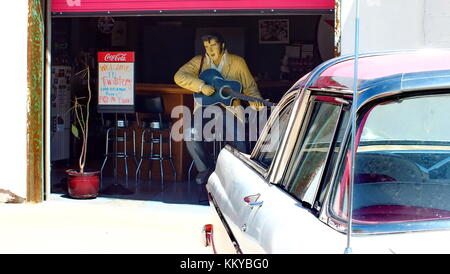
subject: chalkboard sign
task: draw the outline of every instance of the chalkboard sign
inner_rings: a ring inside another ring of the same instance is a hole
[[[134,52],[98,52],[98,112],[105,113],[134,113],[135,84],[134,75]]]

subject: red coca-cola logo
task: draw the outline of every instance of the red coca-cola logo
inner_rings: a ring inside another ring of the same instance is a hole
[[[98,55],[98,61],[101,62],[134,62],[134,52],[99,52]]]
[[[122,53],[117,54],[113,55],[114,54],[107,53],[104,60],[110,62],[125,62],[126,60],[126,54]]]

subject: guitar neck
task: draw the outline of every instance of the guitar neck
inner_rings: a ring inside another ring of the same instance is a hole
[[[268,107],[275,106],[275,103],[270,102],[266,101],[263,99],[246,95],[243,94],[235,91],[229,88],[224,88],[225,92],[226,92],[234,97],[238,98],[242,100],[249,101],[255,101],[259,102]]]

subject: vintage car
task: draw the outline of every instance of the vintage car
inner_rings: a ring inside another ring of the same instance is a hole
[[[321,64],[290,88],[273,111],[250,155],[242,153],[229,146],[224,147],[219,154],[216,166],[206,186],[215,220],[212,224],[214,248],[220,253],[450,253],[450,50],[415,50],[410,51],[361,54],[358,59],[357,95],[353,94],[354,78],[354,56],[337,57]]]

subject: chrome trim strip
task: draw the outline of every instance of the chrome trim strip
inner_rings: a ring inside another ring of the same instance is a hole
[[[212,192],[208,192],[209,199],[213,205],[227,233],[236,251],[236,253],[241,254],[243,254],[238,242],[237,241],[222,213],[213,196],[211,193]]]
[[[304,124],[305,121],[309,120],[311,116],[312,110],[309,105],[312,100],[311,92],[309,89],[304,91],[304,96],[299,98],[300,102],[299,111],[296,112],[295,115],[291,115],[291,119],[295,121],[301,121],[294,123],[290,120],[289,121],[290,127],[287,128],[285,138],[283,138],[283,142],[280,146],[280,148],[276,155],[278,163],[277,168],[274,172],[276,172],[273,176],[273,182],[276,184],[282,182],[283,177],[290,159],[292,158],[297,140],[302,139],[305,134],[306,130],[306,126]],[[287,182],[285,182],[280,184],[284,187]]]
[[[333,146],[334,146],[338,137],[339,131],[340,120],[343,119],[345,114],[344,109],[344,104],[340,105],[339,115],[335,127],[333,131],[333,136],[330,143],[328,147],[328,150],[326,156],[325,164],[319,179],[315,186],[314,195],[313,194],[313,199],[310,204],[313,205],[317,199],[318,192],[324,178],[324,175],[326,171],[331,159]],[[308,188],[313,186],[310,185]]]
[[[250,168],[254,169],[264,180],[266,180],[267,174],[267,170],[261,166],[254,160],[252,160],[248,154],[245,154],[241,152],[235,148],[227,144],[224,148],[225,149],[231,153],[245,164]]]
[[[373,101],[381,98],[386,97],[397,95],[403,95],[407,96],[410,93],[419,91],[423,91],[424,93],[423,95],[425,95],[429,96],[433,94],[433,95],[438,93],[426,94],[425,93],[425,92],[429,91],[433,91],[450,89],[450,84],[449,86],[435,87],[430,87],[426,88],[422,87],[406,89],[402,90],[403,89],[393,90],[392,90],[388,92],[378,94],[374,96],[368,98],[363,102],[359,105],[357,111],[359,112],[362,107],[364,107],[369,104]]]
[[[334,218],[334,216],[331,212],[331,206],[330,202],[333,190],[339,182],[336,182],[336,177],[342,164],[342,161],[346,161],[344,158],[348,150],[349,143],[349,139],[351,134],[351,118],[347,122],[345,133],[342,140],[341,145],[341,149],[339,153],[337,160],[336,158],[336,163],[333,169],[332,175],[330,179],[331,181],[319,213],[319,219],[326,223],[331,227],[338,231],[343,231],[339,228],[343,224],[335,225],[332,224],[339,221]]]
[[[331,88],[307,88],[312,91],[323,92],[331,93],[335,94],[344,95],[353,95],[353,91],[347,89]]]
[[[394,233],[415,232],[427,231],[446,230],[450,230],[450,219],[443,219],[441,220],[431,220],[425,221],[393,223],[373,224],[364,224],[358,223],[354,219],[353,224],[353,233],[361,235],[369,235],[390,234]]]
[[[277,116],[285,106],[289,101],[294,100],[298,92],[298,90],[294,90],[294,91],[289,92],[285,95],[283,97],[276,107],[266,123],[251,154],[250,158],[254,159],[257,155],[259,152],[263,142],[263,139],[265,139],[272,124],[273,124],[273,120],[275,120]]]
[[[306,114],[310,100],[310,90],[306,90],[302,92],[302,96],[295,99],[297,100],[294,104],[288,124],[286,131],[281,141],[268,172],[269,176],[268,181],[274,184],[278,184],[281,180],[284,174],[285,169],[293,151],[299,133],[302,128],[304,128],[303,124],[307,113]]]
[[[427,152],[431,150],[434,151],[450,151],[450,146],[434,145],[402,145],[388,144],[386,145],[360,145],[358,148],[357,152],[364,152],[381,151],[379,150],[388,151],[413,151],[411,150],[418,151],[427,151]]]

